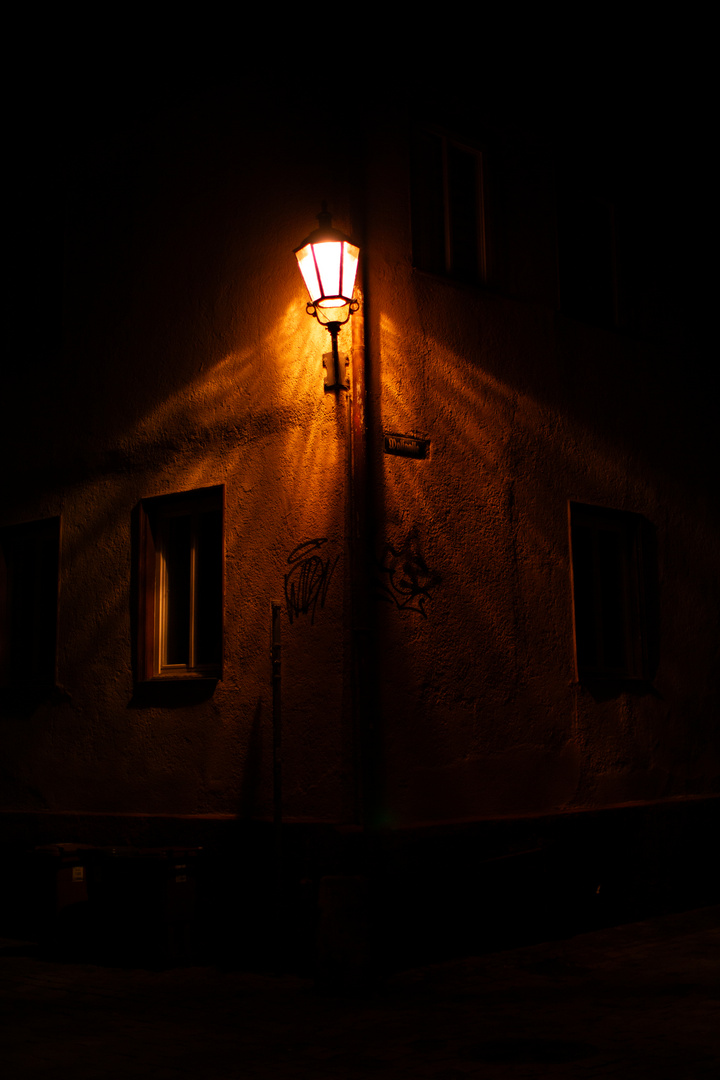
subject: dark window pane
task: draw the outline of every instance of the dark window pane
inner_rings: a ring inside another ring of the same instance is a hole
[[[598,663],[596,636],[596,628],[599,615],[596,602],[592,535],[591,531],[580,527],[573,528],[572,541],[575,614],[576,645],[579,668],[595,668]]]
[[[571,529],[577,666],[580,677],[639,678],[648,676],[648,631],[645,599],[646,579],[653,580],[649,564],[641,577],[640,566],[644,563],[641,549],[645,522],[641,515],[576,504],[571,505]],[[648,545],[644,562],[651,563],[651,550]]]
[[[442,273],[446,272],[445,227],[445,204],[443,170],[442,140],[437,136],[426,132],[418,134],[415,141],[412,168],[413,183],[412,194],[413,257],[415,265],[431,272]]]
[[[137,642],[138,674],[141,681],[183,679],[194,676],[201,678],[222,676],[223,595],[223,487],[213,487],[142,500],[138,532],[140,562],[138,568],[139,601]]]
[[[164,526],[165,594],[166,646],[165,664],[188,664],[190,660],[189,645],[190,621],[191,549],[191,516],[178,516],[165,518]]]
[[[5,568],[5,610],[1,617],[3,634],[2,681],[7,685],[18,683],[51,684],[55,681],[60,519],[55,518],[3,530],[0,540]]]
[[[479,280],[483,274],[482,170],[480,153],[450,142],[446,137],[428,132],[419,132],[414,137],[412,163],[412,223],[414,264],[422,269],[473,281]]]
[[[625,594],[626,582],[626,571],[622,539],[619,533],[599,530],[597,543],[598,560],[597,573],[600,587],[601,605],[601,623],[603,666],[608,669],[626,670],[627,665],[626,644],[627,622],[627,607]]]
[[[222,611],[222,512],[218,510],[200,514],[197,520],[196,553],[196,616],[195,639],[195,662],[199,665],[217,664],[221,659]]]

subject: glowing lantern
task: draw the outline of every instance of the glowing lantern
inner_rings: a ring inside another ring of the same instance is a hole
[[[359,255],[359,247],[340,231],[332,227],[332,217],[324,207],[318,216],[319,227],[294,251],[310,297],[306,309],[331,333],[335,371],[334,375],[335,381],[331,386],[326,383],[326,389],[346,388],[340,383],[337,344],[338,330],[359,307],[359,302],[353,298],[353,293]]]

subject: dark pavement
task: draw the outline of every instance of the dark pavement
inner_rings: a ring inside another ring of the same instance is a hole
[[[152,1077],[156,1080],[193,1077],[228,1080],[365,1080],[463,1080],[467,1078],[599,1078],[695,1080],[720,1077],[720,906],[671,915],[543,944],[400,972],[361,996],[343,997],[319,991],[310,980],[195,967],[157,971],[48,961],[22,943],[0,939],[1,1075],[7,1080],[35,1077],[74,1078]]]

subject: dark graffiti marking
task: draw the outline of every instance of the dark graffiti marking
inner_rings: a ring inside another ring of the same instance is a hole
[[[390,544],[385,544],[378,566],[385,579],[377,582],[381,598],[396,604],[399,609],[416,612],[427,618],[425,604],[431,597],[431,592],[441,580],[438,575],[431,573],[420,551],[417,531],[413,530],[408,536],[402,548],[397,550]]]
[[[319,538],[301,543],[290,554],[287,561],[294,567],[284,577],[284,588],[287,610],[290,622],[301,614],[310,614],[310,621],[313,625],[317,606],[323,609],[328,587],[339,558],[339,554],[332,562],[330,557],[324,559],[317,553],[326,542],[328,538]]]

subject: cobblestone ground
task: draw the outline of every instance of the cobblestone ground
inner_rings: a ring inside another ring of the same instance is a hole
[[[625,1080],[697,1080],[720,1077],[720,908],[707,908],[553,942],[399,973],[362,997],[342,998],[318,991],[309,980],[231,972],[208,967],[155,971],[48,962],[18,943],[0,941],[0,1074],[7,1080],[42,1077],[107,1080],[151,1077],[155,1080],[196,1077],[206,1080],[448,1080],[518,1078],[621,1078]]]

